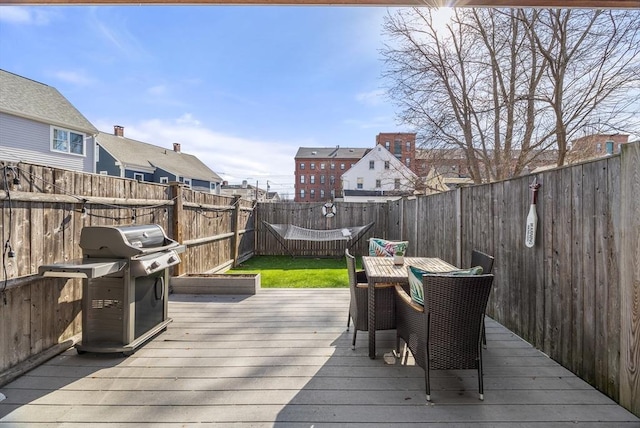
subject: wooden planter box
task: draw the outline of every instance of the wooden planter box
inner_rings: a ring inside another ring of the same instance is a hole
[[[255,295],[260,288],[260,274],[237,274],[232,275],[218,274],[191,274],[178,277],[171,277],[170,284],[173,293],[180,294],[216,294],[249,295]]]

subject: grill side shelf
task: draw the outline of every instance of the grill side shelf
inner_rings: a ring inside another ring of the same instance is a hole
[[[70,261],[69,263],[62,263],[45,265],[39,266],[39,274],[45,277],[74,278],[97,278],[118,272],[125,268],[128,260],[120,259],[95,259],[95,262],[85,258]]]

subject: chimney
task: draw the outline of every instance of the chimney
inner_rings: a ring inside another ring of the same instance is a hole
[[[120,137],[124,137],[124,127],[119,125],[114,125],[114,135]]]
[[[173,143],[173,148],[174,152],[180,153],[181,151],[181,144],[179,143]]]

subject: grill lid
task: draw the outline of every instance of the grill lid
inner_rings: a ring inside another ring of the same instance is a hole
[[[129,258],[138,255],[161,251],[178,247],[179,243],[167,237],[161,226],[156,224],[150,225],[120,226],[87,226],[82,229],[79,243],[85,257],[116,258]]]

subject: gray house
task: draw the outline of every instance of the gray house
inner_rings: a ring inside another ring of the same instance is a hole
[[[0,161],[13,162],[27,162],[87,172],[95,173],[95,149],[94,138],[98,131],[57,89],[0,69]]]
[[[96,136],[97,152],[96,172],[102,174],[135,179],[148,182],[165,183],[176,181],[181,182],[195,190],[219,194],[222,181],[220,177],[195,156],[181,152],[181,146],[178,142],[173,144],[173,149],[168,149],[124,137],[124,127],[115,125],[113,134],[101,132]]]

